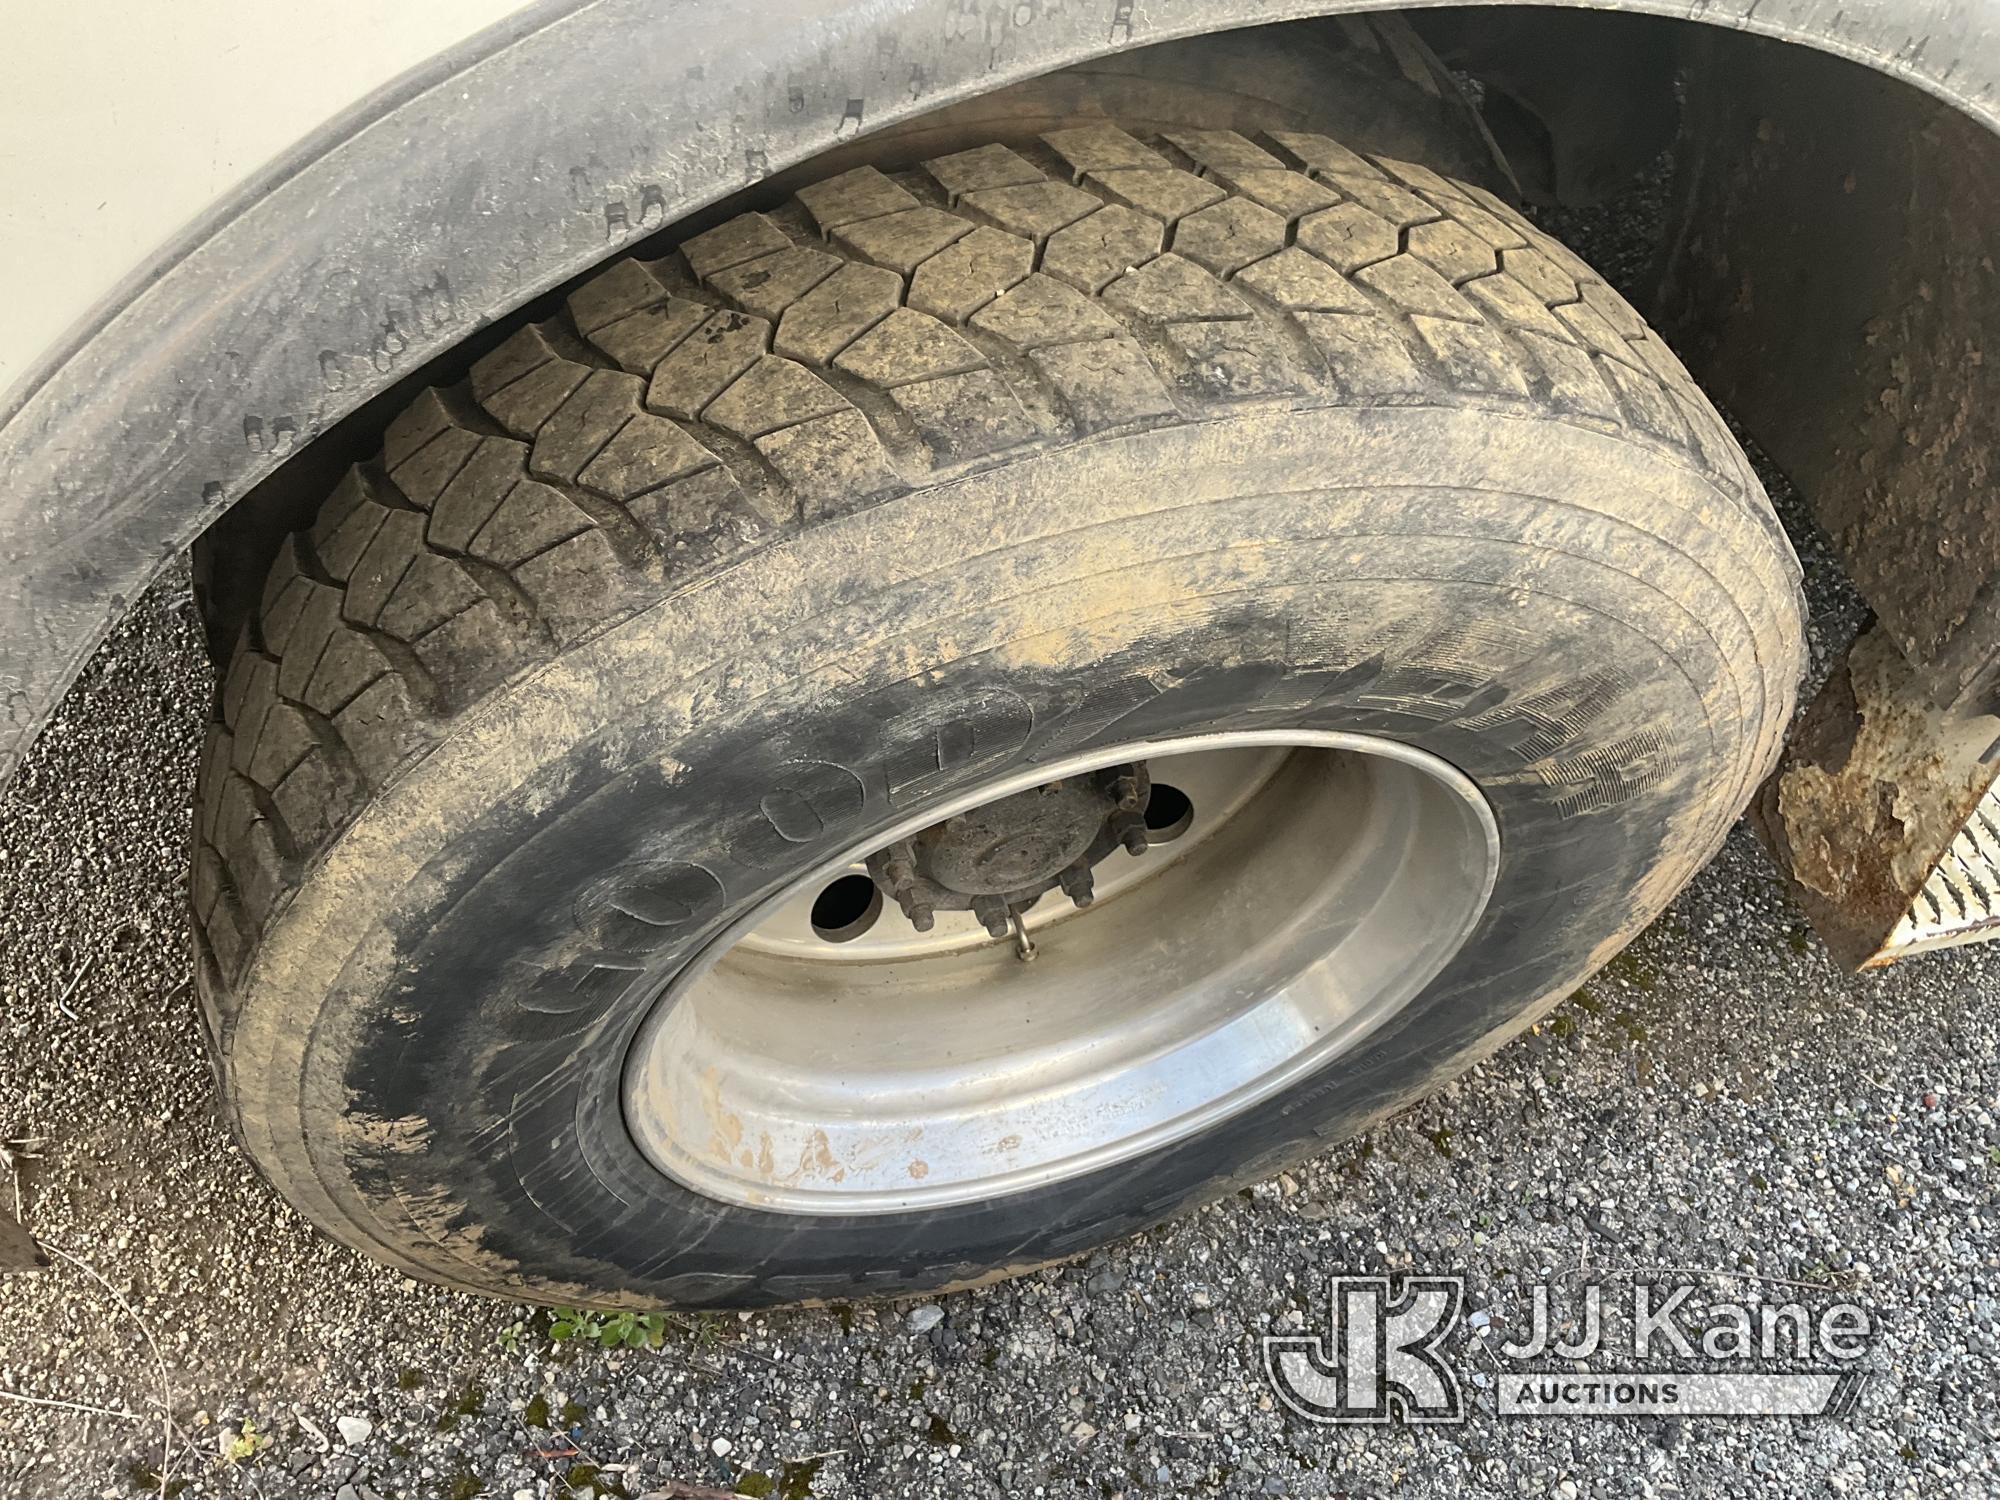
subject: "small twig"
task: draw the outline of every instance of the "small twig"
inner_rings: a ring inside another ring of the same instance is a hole
[[[773,1368],[783,1368],[782,1362],[745,1345],[717,1337],[711,1347],[725,1356],[732,1354],[763,1363]],[[691,1335],[699,1336],[698,1326],[678,1319],[668,1314],[668,1321]],[[690,1353],[688,1357],[690,1363],[698,1363]]]
[[[253,1456],[245,1460],[229,1463],[228,1470],[242,1479],[261,1500],[264,1493],[251,1470],[257,1459]],[[214,1457],[197,1447],[185,1431],[177,1433],[181,1446],[190,1457],[197,1472]],[[222,1461],[218,1458],[214,1458],[219,1465]]]
[[[333,1445],[325,1433],[303,1409],[295,1406],[293,1410],[294,1416],[304,1430],[314,1439],[318,1451],[323,1454],[331,1451]]]
[[[1836,1283],[1806,1281],[1773,1276],[1747,1271],[1695,1266],[1659,1266],[1655,1267],[1609,1267],[1600,1269],[1597,1274],[1604,1279],[1630,1279],[1642,1276],[1675,1276],[1708,1277],[1743,1280],[1805,1290],[1838,1292],[1845,1289]]]
[[[537,1457],[545,1459],[576,1457],[600,1469],[605,1467],[592,1453],[585,1449],[577,1427],[570,1427],[566,1436],[558,1429],[549,1429],[559,1435],[544,1437],[540,1436],[525,1422],[522,1412],[514,1412],[514,1418],[517,1426],[530,1444]]]
[[[93,952],[75,974],[57,1001],[58,1007],[70,1020],[81,1019],[70,1008],[68,1003],[84,980],[94,969],[99,959],[99,954]]]
[[[134,1420],[145,1420],[144,1414],[135,1411],[57,1398],[41,1397],[0,1388],[0,1399],[31,1405]]]
[[[1807,1281],[1771,1276],[1755,1272],[1688,1266],[1655,1267],[1656,1272],[1673,1275],[1708,1276],[1731,1279],[1745,1280],[1797,1289],[1821,1291],[1842,1291],[1843,1287],[1832,1283]],[[1628,1271],[1621,1274],[1631,1275],[1636,1273]]]
[[[159,1489],[162,1500],[168,1500],[170,1475],[173,1465],[173,1441],[176,1431],[173,1415],[170,1370],[163,1352],[149,1327],[121,1292],[97,1269],[79,1257],[53,1244],[46,1244],[44,1248],[81,1269],[101,1285],[138,1328],[152,1352],[158,1368],[160,1386],[159,1399],[163,1424],[163,1447]]]

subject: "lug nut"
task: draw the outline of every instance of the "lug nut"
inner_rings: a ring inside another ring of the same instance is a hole
[[[1077,908],[1082,909],[1090,905],[1094,898],[1094,882],[1092,872],[1087,864],[1079,862],[1064,869],[1059,876],[1061,888]]]
[[[891,893],[914,929],[920,932],[928,932],[934,925],[934,909],[931,903],[920,899],[907,884],[900,884]]]

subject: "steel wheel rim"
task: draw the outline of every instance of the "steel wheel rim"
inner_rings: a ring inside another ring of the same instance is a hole
[[[742,1206],[807,1215],[883,1214],[975,1203],[1084,1175],[1196,1134],[1317,1072],[1406,1007],[1458,951],[1482,915],[1498,872],[1499,828],[1476,786],[1426,751],[1365,735],[1289,730],[1226,733],[1108,747],[996,779],[889,829],[817,867],[731,926],[667,984],[634,1039],[623,1077],[623,1106],[632,1137],[657,1169],[701,1195]],[[1223,776],[1196,794],[1186,835],[1128,864],[1088,910],[1072,910],[1052,891],[1026,913],[1037,959],[1021,963],[1012,944],[961,930],[927,944],[897,941],[902,916],[892,904],[870,923],[888,936],[870,951],[866,934],[829,942],[797,916],[872,852],[948,817],[1059,778],[1144,759],[1156,784],[1230,756],[1251,785],[1230,801]]]

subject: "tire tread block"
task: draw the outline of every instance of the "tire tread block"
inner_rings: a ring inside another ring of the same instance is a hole
[[[192,895],[208,971],[234,986],[304,870],[378,789],[447,736],[458,716],[505,681],[762,543],[969,466],[1034,451],[1062,431],[1084,436],[1207,418],[1241,401],[1516,405],[1675,453],[1754,506],[1756,490],[1725,427],[1669,352],[1600,277],[1490,194],[1405,162],[1370,158],[1312,133],[1177,132],[1155,141],[1104,123],[1050,132],[1035,149],[990,145],[935,158],[902,179],[863,166],[802,190],[791,208],[733,219],[686,240],[666,261],[619,260],[573,290],[553,319],[520,327],[473,364],[459,386],[422,392],[387,426],[379,459],[348,471],[309,526],[283,549],[227,672],[203,757]],[[204,1001],[213,1017],[233,1013],[227,994]]]

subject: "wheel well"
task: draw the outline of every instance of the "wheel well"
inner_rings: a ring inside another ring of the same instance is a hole
[[[1040,130],[1105,114],[1162,124],[1227,126],[1251,133],[1273,127],[1308,128],[1510,191],[1470,97],[1400,15],[1363,18],[1315,18],[1168,43],[1100,58],[931,111],[821,152],[668,225],[626,252],[647,257],[668,254],[680,241],[742,213],[773,208],[802,186],[862,164],[895,170],[961,146],[1030,139]],[[568,295],[602,269],[595,265],[418,367],[301,450],[212,525],[194,545],[195,579],[212,658],[223,662],[285,536],[305,525],[348,466],[374,456],[386,424],[428,386],[453,383],[515,329],[558,312]]]
[[[207,214],[15,395],[0,427],[0,548],[10,574],[0,585],[0,778],[8,775],[84,657],[167,557],[203,534],[204,593],[218,598],[260,570],[245,539],[357,452],[445,349],[461,363],[495,337],[489,325],[706,204],[937,103],[964,100],[1074,62],[1237,25],[1266,10],[1246,0],[1208,0],[1163,19],[1121,0],[1108,19],[1063,6],[954,11],[944,27],[915,0],[828,0],[824,26],[783,29],[751,10],[711,16],[707,62],[674,79],[636,79],[629,58],[672,54],[672,16],[580,2],[561,26],[488,34],[453,55],[449,86],[384,95]],[[1632,10],[1677,12],[1659,21],[1515,4],[1407,13],[1407,25],[1449,56],[1536,196],[1569,203],[1614,179],[1659,137],[1665,58],[1680,96],[1682,188],[1660,236],[1663,299],[1626,279],[1705,377],[1817,502],[1856,579],[1909,654],[1955,693],[1983,691],[2000,619],[1991,595],[2000,547],[1976,505],[1996,419],[1983,347],[1992,272],[1981,248],[2000,206],[1994,63],[1976,45],[1978,16],[1955,13],[1919,37],[1916,18],[1885,6],[1825,15],[1808,0],[1769,0],[1744,14],[1684,20],[1667,0],[1622,0]],[[1873,516],[1916,528],[1914,545],[1886,543]],[[1852,194],[1831,165],[1846,155],[1864,164]],[[1293,11],[1335,12],[1350,0],[1290,0]],[[1867,191],[1902,174],[1915,184],[1903,197]],[[1811,340],[1793,338],[1800,302],[1811,304]],[[521,105],[528,96],[571,101],[559,112]],[[1565,70],[1530,64],[1560,54],[1581,60]]]
[[[1393,13],[1367,22],[1372,34],[1419,39],[1447,69],[1520,194],[1532,204],[1570,209],[1601,203],[1671,164],[1669,205],[1623,271],[1624,289],[1806,492],[1873,607],[1904,622],[1902,644],[1917,663],[1954,656],[1953,692],[1981,684],[2000,623],[1970,617],[2000,565],[2000,531],[1976,526],[1965,456],[1986,454],[1997,409],[1984,366],[1943,344],[1977,348],[1991,270],[1978,248],[2000,202],[2000,142],[1944,104],[1867,68],[1798,46],[1657,16],[1509,5]],[[308,445],[223,516],[197,543],[197,579],[217,643],[230,639],[281,537],[307,517],[345,465],[369,455],[386,420],[417,390],[462,370],[521,322],[547,313],[573,280],[417,368]],[[823,153],[660,231],[678,235],[787,193],[801,173],[840,166]],[[1179,55],[1183,72],[1242,75],[1257,50],[1234,33],[1149,50]],[[1919,204],[1960,231],[1952,242],[1964,265],[1947,265],[1887,199],[1907,179]],[[975,100],[834,148],[833,157],[878,156],[900,136],[932,138]],[[1259,29],[1271,58],[1298,72],[1290,39],[1356,33],[1359,21],[1314,19]],[[1931,435],[1927,445],[1899,442],[1881,414],[1892,389],[1898,410]],[[1920,575],[1874,517],[1926,537]],[[1415,133],[1433,149],[1465,154],[1469,140],[1427,120]],[[1941,139],[1951,148],[1885,162],[1883,142]],[[1922,600],[1940,590],[1957,604],[1952,618],[1928,617]],[[1949,313],[1911,317],[1908,306],[1942,290]],[[1834,171],[1841,156],[1876,167],[1872,182]],[[1937,380],[1905,375],[1914,355],[1953,375]],[[980,128],[992,129],[994,106],[1023,92],[1020,86],[988,97]],[[1405,101],[1414,117],[1426,101],[1413,83]],[[1854,479],[1885,449],[1869,480]]]

